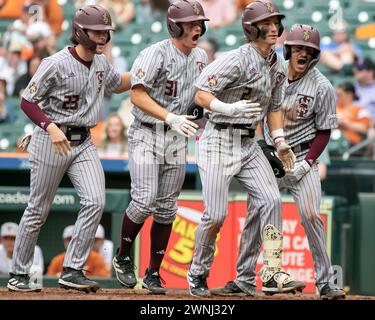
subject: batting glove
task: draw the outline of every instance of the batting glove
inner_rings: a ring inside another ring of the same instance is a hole
[[[199,126],[190,120],[191,119],[195,119],[195,117],[193,116],[181,115],[176,115],[172,113],[169,113],[166,118],[165,121],[171,128],[187,138],[195,135]]]
[[[310,171],[311,167],[309,163],[305,160],[303,160],[295,165],[294,169],[289,173],[289,177],[296,182],[298,182]]]
[[[283,163],[285,170],[288,171],[292,170],[295,162],[296,158],[290,146],[284,142],[282,142],[277,145],[276,149],[279,156],[279,157]]]
[[[233,103],[225,103],[215,98],[210,104],[210,109],[215,112],[221,113],[228,116],[237,117],[244,117],[249,119],[258,117],[261,113],[262,109],[259,103],[253,103],[248,100],[241,100],[237,102]]]

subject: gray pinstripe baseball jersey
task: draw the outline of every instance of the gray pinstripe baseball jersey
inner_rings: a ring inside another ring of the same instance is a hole
[[[317,130],[324,130],[338,127],[336,112],[336,101],[334,89],[329,81],[317,68],[312,68],[302,79],[286,84],[284,99],[282,105],[282,109],[285,115],[284,117],[285,139],[290,146],[295,147],[300,144],[310,142],[315,136]],[[265,137],[268,144],[272,144],[272,140],[266,123],[265,125]],[[296,156],[299,158],[307,153],[308,149],[303,152],[296,152]],[[287,73],[288,62],[284,62],[284,69]]]
[[[276,111],[280,108],[283,92],[283,85],[285,78],[285,72],[274,50],[270,53],[267,59],[264,59],[250,43],[233,50],[219,56],[209,67],[204,69],[196,84],[199,89],[213,94],[220,100],[227,103],[232,103],[241,100],[248,100],[259,103],[263,109],[261,116],[255,121],[242,118],[235,118],[216,113],[210,113],[210,121],[217,123],[240,123],[251,124],[254,129],[258,122],[263,119],[267,111]]]
[[[193,84],[207,63],[208,59],[206,54],[202,48],[194,48],[188,56],[184,54],[173,45],[171,40],[167,39],[159,42],[143,50],[138,56],[133,65],[131,70],[132,76],[132,86],[139,84],[143,85],[146,89],[151,97],[161,106],[167,109],[168,111],[178,115],[185,114],[188,107],[193,103],[196,90],[192,84]],[[153,123],[157,122],[156,118],[151,117],[135,106],[132,112],[137,120],[142,122]]]
[[[186,139],[182,136],[171,130],[164,132],[164,123],[146,114],[136,106],[133,110],[135,120],[129,131],[129,168],[132,180],[131,191],[132,200],[127,209],[126,213],[134,223],[143,223],[147,217],[153,214],[156,222],[168,224],[173,222],[177,210],[176,199],[181,189],[185,176],[185,159]],[[194,80],[198,77],[208,60],[205,52],[199,48],[194,48],[189,55],[185,55],[175,47],[170,39],[156,43],[142,51],[134,62],[132,69],[132,86],[140,84],[145,87],[148,93],[158,104],[174,114],[185,114],[188,106],[193,103],[196,90],[193,85]],[[146,127],[143,123],[150,124],[159,123],[158,129]]]
[[[244,99],[260,103],[263,108],[262,114],[254,123],[247,119],[231,117],[216,113],[212,113],[202,136],[199,141],[197,161],[201,178],[205,207],[201,222],[196,230],[194,255],[190,270],[190,276],[207,276],[214,258],[215,240],[227,214],[227,201],[229,185],[232,179],[236,178],[251,196],[252,202],[260,213],[257,218],[262,229],[269,223],[281,231],[281,201],[276,180],[269,163],[255,140],[249,137],[241,136],[240,130],[219,130],[215,127],[215,123],[238,123],[247,124],[254,128],[268,111],[276,111],[280,108],[281,104],[285,76],[279,66],[276,54],[272,51],[266,60],[259,54],[250,43],[221,56],[204,69],[196,84],[199,89],[211,93],[224,102],[231,103]]]
[[[107,61],[104,55],[95,55],[95,56],[90,68],[80,62],[70,53],[68,48],[66,48],[43,60],[37,72],[32,78],[28,87],[23,94],[23,98],[31,102],[36,102],[43,110],[47,117],[57,124],[91,127],[95,126],[98,122],[104,94],[114,91],[120,85],[120,76]]]
[[[86,261],[92,246],[95,233],[103,212],[105,199],[105,187],[103,170],[95,148],[90,137],[80,144],[72,147],[71,151],[65,156],[54,153],[49,133],[36,126],[29,146],[31,174],[30,189],[30,200],[21,220],[13,255],[12,273],[19,274],[28,274],[31,265],[34,249],[40,230],[48,215],[56,191],[65,172],[69,176],[81,200],[81,206],[75,226],[72,239],[68,247],[63,266],[81,270]],[[56,124],[80,127],[92,127],[97,123],[103,101],[104,91],[113,91],[120,85],[120,76],[109,64],[103,55],[95,55],[89,68],[80,61],[66,48],[44,60],[31,80],[23,95],[26,100],[40,105],[46,115]]]
[[[335,91],[326,77],[322,75],[318,69],[312,68],[302,79],[286,84],[285,96],[281,107],[285,111],[284,130],[287,144],[297,148],[300,144],[310,142],[315,136],[317,130],[325,130],[337,127]],[[277,181],[280,189],[286,188],[290,191],[296,202],[301,218],[301,222],[305,229],[314,261],[317,284],[328,282],[332,274],[331,263],[326,251],[325,238],[323,224],[320,218],[321,186],[317,164],[314,162],[311,169],[297,184],[288,174]],[[255,285],[255,267],[259,253],[251,249],[260,241],[259,226],[253,221],[259,212],[251,202],[247,210],[252,213],[247,215],[245,226],[241,236],[241,245],[237,265],[237,276],[236,283],[244,286]],[[303,160],[309,149],[296,152],[297,160],[296,167]],[[265,136],[270,144],[271,140],[267,126],[265,126]],[[285,71],[289,65],[286,61]]]

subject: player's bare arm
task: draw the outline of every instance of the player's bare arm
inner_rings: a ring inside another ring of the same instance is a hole
[[[121,80],[120,84],[116,89],[114,92],[115,93],[122,93],[127,91],[131,89],[131,73],[129,72],[123,72],[125,73],[121,73]]]
[[[163,108],[154,100],[150,96],[143,85],[135,85],[131,90],[131,102],[138,107],[143,111],[151,116],[160,120],[164,122],[169,112],[164,108]]]
[[[282,111],[277,111],[275,112],[268,112],[267,117],[268,125],[277,151],[280,158],[281,159],[286,170],[291,170],[293,169],[296,158],[294,154],[289,145],[285,143],[283,128],[283,115]]]

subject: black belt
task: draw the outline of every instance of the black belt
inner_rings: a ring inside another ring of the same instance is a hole
[[[81,127],[62,125],[58,125],[59,128],[63,131],[67,138],[71,143],[73,145],[78,145],[84,142],[88,136],[91,130],[87,127]]]
[[[255,130],[248,127],[250,126],[243,124],[232,124],[218,123],[214,123],[214,128],[217,130],[235,129],[245,130],[247,132],[243,134],[240,135],[245,136],[247,136],[251,138],[253,138],[255,135]]]
[[[306,142],[308,143],[302,143],[293,147],[292,146],[292,150],[295,154],[298,153],[299,153],[304,151],[310,149],[310,143]]]
[[[147,123],[145,122],[141,122],[141,125],[145,126],[152,129],[156,129],[156,124]],[[165,132],[171,129],[172,128],[168,125],[164,124],[163,127],[164,125],[164,132]]]

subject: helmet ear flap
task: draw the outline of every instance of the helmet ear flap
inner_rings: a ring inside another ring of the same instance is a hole
[[[176,26],[178,30],[177,34],[177,38],[182,37],[184,31],[182,26],[181,23],[176,23]]]
[[[201,36],[206,32],[206,28],[207,29],[204,21],[202,21],[202,27],[201,25],[202,30],[200,36]]]
[[[245,29],[245,34],[247,38],[251,41],[255,41],[259,36],[260,32],[259,28],[255,25],[247,25]]]
[[[178,38],[182,36],[183,34],[183,29],[181,24],[177,22],[177,23],[169,19],[168,18],[167,24],[168,30],[170,34],[173,38]]]
[[[278,36],[279,38],[282,34],[284,30],[284,27],[280,19],[279,21],[279,25]]]
[[[291,47],[288,45],[284,45],[283,50],[284,59],[287,60],[289,60],[291,56]]]

